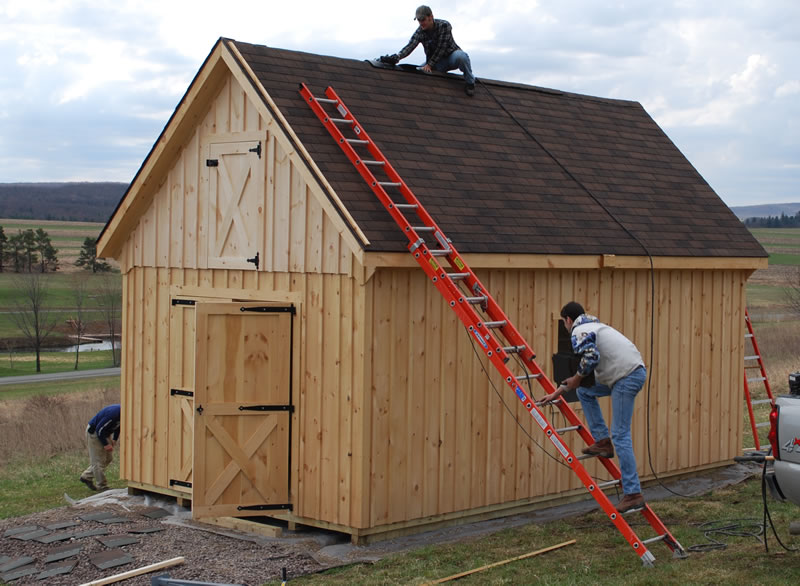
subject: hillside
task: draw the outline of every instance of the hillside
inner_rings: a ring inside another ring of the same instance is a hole
[[[782,214],[789,216],[794,216],[800,209],[800,203],[778,203],[776,204],[765,204],[745,206],[739,206],[730,208],[740,220],[744,220],[748,218],[759,217],[778,217]]]
[[[106,222],[114,210],[128,186],[126,183],[106,182],[71,182],[67,183],[0,183],[0,218],[30,219],[63,221]]]

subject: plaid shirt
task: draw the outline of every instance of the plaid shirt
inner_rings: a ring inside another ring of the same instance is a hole
[[[426,56],[426,63],[432,67],[441,59],[448,56],[454,51],[461,49],[454,40],[449,22],[441,19],[434,19],[434,25],[430,31],[424,31],[420,26],[412,36],[409,42],[397,55],[400,60],[407,56],[421,43],[422,43]]]

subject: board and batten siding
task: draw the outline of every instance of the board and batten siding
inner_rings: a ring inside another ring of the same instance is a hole
[[[193,390],[194,329],[191,306],[171,305],[171,297],[191,298],[198,302],[236,300],[294,303],[298,311],[297,334],[293,340],[294,364],[293,380],[292,495],[296,515],[346,525],[362,526],[363,511],[356,510],[361,501],[351,497],[363,493],[355,479],[364,478],[366,440],[362,437],[364,410],[364,376],[363,372],[364,328],[353,316],[363,315],[364,287],[345,275],[252,272],[256,281],[247,280],[250,288],[239,288],[241,281],[224,270],[167,269],[136,267],[125,273],[123,283],[126,306],[123,328],[132,342],[123,347],[122,400],[124,413],[121,476],[139,485],[181,492],[180,486],[170,486],[170,481],[183,471],[182,481],[191,480],[186,474],[187,459],[191,459],[191,427],[181,398],[170,394],[171,389]]]
[[[398,523],[411,519],[540,499],[583,487],[573,472],[558,462],[554,448],[491,366],[421,271],[379,269],[368,283],[367,321],[369,325],[366,366],[371,389],[370,520],[372,525]],[[552,376],[552,355],[557,349],[557,322],[563,302],[579,299],[589,311],[626,334],[639,348],[649,369],[649,445],[656,474],[664,476],[715,465],[739,455],[742,436],[741,368],[743,353],[744,284],[750,271],[664,270],[655,272],[654,344],[650,340],[651,292],[649,271],[638,270],[484,270],[477,274],[538,354],[537,363]],[[648,465],[647,384],[637,399],[632,432],[641,477],[653,478]],[[588,461],[587,470],[600,479],[608,475],[596,462]],[[548,406],[548,415],[556,428],[564,425],[558,410]],[[610,400],[600,401],[610,422]],[[544,394],[534,381],[535,397]],[[578,450],[573,438],[565,439]]]
[[[262,141],[263,187],[260,191],[264,210],[255,210],[264,224],[263,241],[253,243],[260,254],[260,270],[280,272],[347,273],[352,270],[352,253],[343,239],[341,226],[335,225],[320,203],[326,197],[307,169],[299,160],[290,142],[274,121],[259,114],[235,78],[229,75],[208,110],[176,154],[173,163],[152,196],[152,201],[131,231],[119,260],[124,271],[133,266],[172,267],[204,269],[209,267],[209,235],[219,218],[209,217],[212,206],[209,200],[209,168],[205,166],[213,145]],[[240,279],[249,271],[245,269],[237,273]]]

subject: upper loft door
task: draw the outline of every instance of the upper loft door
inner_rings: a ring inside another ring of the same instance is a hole
[[[209,174],[209,208],[208,267],[230,269],[258,269],[258,260],[262,252],[263,245],[265,210],[264,161],[262,154],[263,140],[252,140],[243,142],[215,143],[209,144],[209,154],[206,163]]]

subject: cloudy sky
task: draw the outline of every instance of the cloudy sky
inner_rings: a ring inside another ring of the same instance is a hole
[[[436,17],[450,20],[457,43],[470,54],[476,76],[520,82],[599,96],[639,101],[729,206],[800,201],[800,0],[446,0],[431,4]],[[415,2],[336,1],[146,0],[0,0],[0,182],[71,181],[130,181],[216,40],[221,36],[290,49],[361,59],[399,50],[414,30]],[[408,61],[422,62],[421,48]]]

